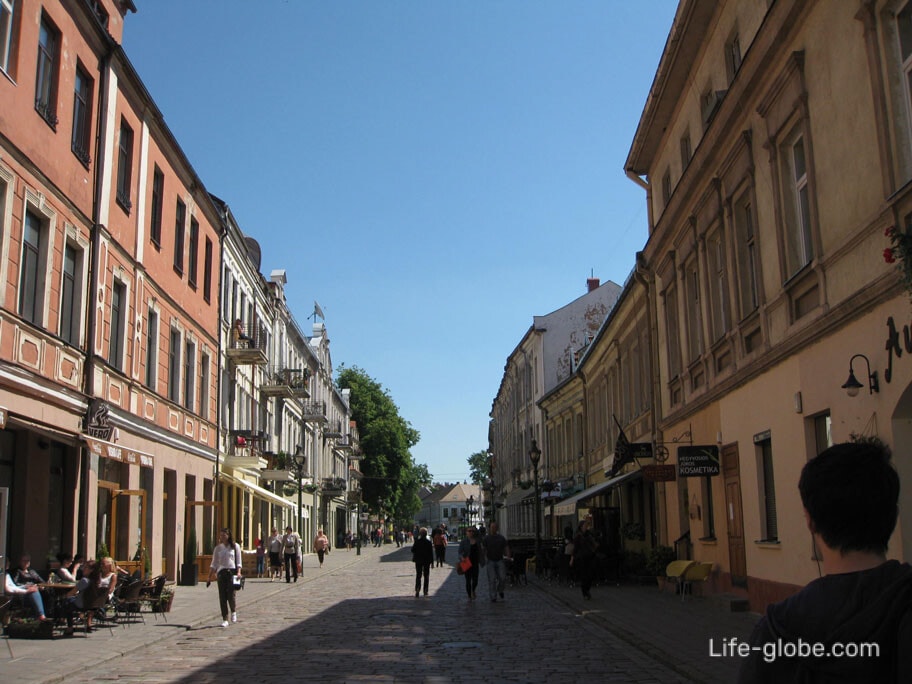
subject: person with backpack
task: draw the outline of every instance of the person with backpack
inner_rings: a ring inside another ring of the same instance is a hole
[[[298,576],[298,557],[301,546],[301,541],[299,536],[290,525],[286,527],[285,534],[282,539],[284,550],[284,556],[286,583],[290,583],[292,574],[295,582],[297,582]]]

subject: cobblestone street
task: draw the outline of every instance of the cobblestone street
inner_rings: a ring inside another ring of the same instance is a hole
[[[526,586],[507,589],[506,600],[491,604],[482,581],[476,602],[466,600],[463,580],[452,567],[456,550],[448,552],[448,566],[431,570],[430,597],[415,598],[410,548],[365,548],[361,556],[337,549],[327,557],[326,569],[317,570],[315,558],[306,556],[304,576],[297,584],[250,578],[239,596],[239,622],[226,629],[220,628],[215,588],[180,588],[168,624],[147,618],[146,625],[115,626],[89,635],[44,642],[7,641],[14,658],[0,664],[0,674],[19,682],[60,681],[186,682],[267,681],[374,682],[637,682],[730,681],[738,663],[707,657],[705,625],[717,622],[733,636],[745,638],[756,617],[709,612],[702,598],[683,604],[673,595],[660,595],[654,587],[596,587],[593,601],[584,604],[574,589],[532,581]],[[688,636],[676,615],[702,614],[708,623],[695,620]],[[650,635],[623,632],[623,623],[629,619],[634,630],[647,630]]]

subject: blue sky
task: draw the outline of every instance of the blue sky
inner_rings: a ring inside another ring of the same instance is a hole
[[[359,366],[387,389],[402,414],[422,435],[412,454],[441,482],[466,479],[468,455],[486,448],[489,414],[508,357],[532,323],[532,315],[544,315],[583,295],[589,275],[623,284],[647,235],[645,192],[624,176],[623,166],[674,15],[676,0],[477,0],[473,1],[283,0],[137,0],[138,13],[127,15],[123,46],[206,188],[229,203],[243,230],[262,244],[262,273],[286,269],[289,304],[303,330],[309,330],[314,299],[324,310],[334,365]]]

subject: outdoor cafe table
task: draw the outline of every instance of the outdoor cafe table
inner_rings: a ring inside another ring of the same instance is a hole
[[[76,589],[76,582],[52,582],[50,583],[38,583],[37,585],[41,590],[53,600],[53,609],[52,614],[59,618],[62,614],[61,608],[67,596]]]

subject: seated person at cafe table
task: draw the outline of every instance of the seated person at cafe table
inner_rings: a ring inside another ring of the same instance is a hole
[[[26,598],[34,607],[40,621],[46,620],[43,598],[38,585],[43,583],[42,579],[35,571],[30,568],[30,556],[24,554],[20,560],[20,566],[16,571],[6,571],[5,590],[6,595],[18,595]]]
[[[86,564],[86,573],[76,586],[76,595],[68,599],[64,609],[67,622],[67,634],[73,634],[73,614],[85,610],[88,602],[93,601],[102,591],[107,593],[109,597],[114,593],[117,582],[117,576],[113,559],[108,556],[94,563],[90,561]],[[92,616],[90,612],[86,617],[87,626],[91,629]]]
[[[77,582],[76,574],[78,573],[80,563],[75,562],[72,554],[62,552],[56,555],[59,565],[54,571],[61,581],[70,582]]]

